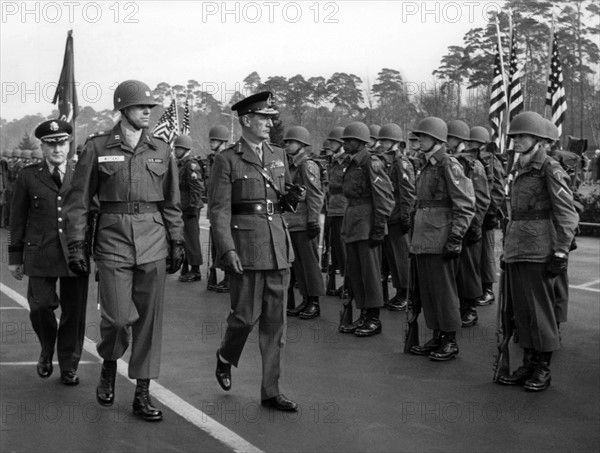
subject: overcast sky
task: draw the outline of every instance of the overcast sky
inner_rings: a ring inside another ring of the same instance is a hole
[[[461,44],[464,33],[473,27],[486,25],[488,12],[501,9],[502,1],[490,2],[464,1],[451,2],[419,1],[301,1],[213,2],[209,1],[55,2],[2,1],[1,46],[2,117],[9,120],[36,113],[50,114],[54,107],[50,102],[61,70],[67,31],[73,29],[75,56],[75,70],[80,106],[90,105],[97,110],[112,108],[112,95],[117,82],[129,79],[140,79],[154,88],[160,82],[185,85],[189,79],[197,80],[220,101],[226,103],[233,92],[241,87],[243,78],[257,70],[263,81],[274,75],[289,77],[296,75],[329,77],[335,72],[353,73],[372,84],[383,67],[400,70],[406,82],[432,83],[431,72],[436,68],[449,45]]]

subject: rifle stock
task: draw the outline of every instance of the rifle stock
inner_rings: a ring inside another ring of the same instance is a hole
[[[407,329],[405,333],[404,353],[409,353],[411,348],[419,345],[419,333],[418,318],[421,311],[421,304],[420,297],[416,283],[416,272],[414,268],[414,258],[410,257],[409,260],[409,270],[407,294],[409,301],[407,309]]]
[[[493,382],[498,382],[499,378],[510,374],[510,362],[509,345],[514,329],[514,323],[512,306],[510,302],[508,287],[508,279],[505,271],[502,271],[500,278],[499,300],[497,312],[497,329],[496,333],[498,343],[497,347],[498,351],[495,356]]]

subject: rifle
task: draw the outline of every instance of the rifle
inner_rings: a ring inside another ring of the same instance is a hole
[[[208,249],[207,254],[208,254],[207,271],[207,289],[210,290],[217,285],[217,279],[213,253],[212,248],[212,227],[209,227]]]
[[[420,297],[418,289],[416,271],[413,257],[409,257],[408,283],[407,294],[408,301],[407,314],[407,324],[408,326],[405,335],[404,353],[409,353],[411,348],[419,345],[419,333],[418,318],[422,308]]]
[[[496,331],[498,346],[497,344],[498,351],[494,356],[494,369],[493,382],[498,382],[499,378],[510,374],[509,344],[514,331],[514,322],[512,304],[510,300],[508,289],[508,279],[505,271],[502,271],[500,279],[499,301],[497,311],[497,331]]]

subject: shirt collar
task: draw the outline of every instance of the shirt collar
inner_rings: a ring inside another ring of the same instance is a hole
[[[66,169],[67,161],[65,160],[62,164],[58,165],[58,169],[61,174],[64,175],[66,171]],[[45,161],[50,173],[51,173],[54,171],[55,165],[51,163],[46,159]]]

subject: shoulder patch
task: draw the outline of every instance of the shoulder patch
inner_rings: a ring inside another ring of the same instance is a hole
[[[380,171],[384,170],[384,166],[380,159],[376,156],[370,156],[371,158],[371,168],[374,170]]]

